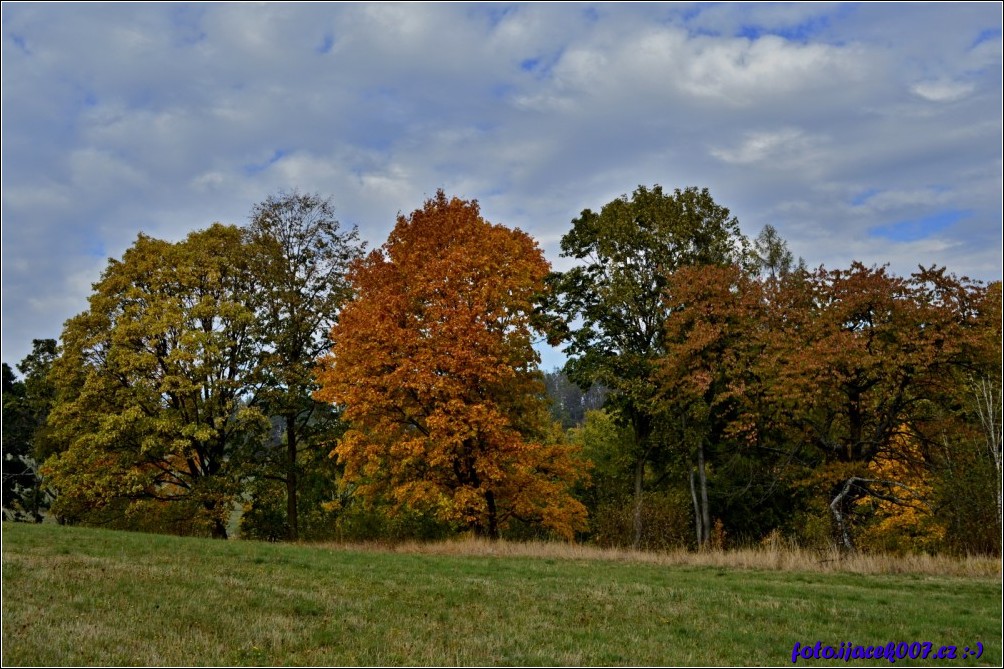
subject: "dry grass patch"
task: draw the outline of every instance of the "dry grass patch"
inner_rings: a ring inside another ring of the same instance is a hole
[[[1001,579],[1002,565],[1001,559],[985,556],[955,556],[920,554],[899,556],[888,554],[844,554],[835,548],[823,551],[806,549],[780,542],[770,545],[747,549],[694,551],[681,550],[658,552],[599,547],[581,544],[536,541],[532,542],[492,541],[471,536],[440,542],[405,542],[397,544],[349,544],[331,543],[318,545],[335,550],[354,550],[387,552],[405,554],[475,557],[514,557],[571,560],[592,560],[648,564],[673,567],[709,567],[731,569],[831,573],[872,574],[902,574]]]

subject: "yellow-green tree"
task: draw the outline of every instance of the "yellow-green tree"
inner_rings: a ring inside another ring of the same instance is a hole
[[[580,465],[561,442],[549,419],[534,341],[533,310],[550,267],[532,238],[523,232],[485,221],[476,202],[447,198],[441,190],[421,208],[400,218],[385,245],[354,265],[349,277],[357,297],[345,306],[331,334],[333,345],[320,373],[317,398],[344,406],[344,416],[352,426],[333,451],[345,466],[344,481],[366,498],[388,500],[397,507],[423,511],[493,538],[513,519],[539,524],[567,538],[585,526],[585,508],[569,494],[569,487],[580,477]]]
[[[255,405],[260,387],[260,339],[254,333],[259,292],[241,229],[217,224],[174,244],[141,235],[120,260],[111,260],[89,300],[89,310],[67,321],[62,336],[62,354],[50,373],[58,396],[48,420],[62,451],[47,461],[43,470],[58,493],[53,512],[71,519],[124,500],[133,503],[155,500],[184,502],[201,510],[201,520],[214,537],[224,537],[232,502],[238,493],[245,448],[255,448],[270,425]]]

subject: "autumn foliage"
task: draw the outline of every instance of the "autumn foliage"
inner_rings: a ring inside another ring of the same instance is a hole
[[[224,537],[232,502],[238,494],[242,467],[241,448],[257,441],[268,428],[268,420],[250,401],[258,373],[261,346],[255,337],[257,286],[240,229],[217,224],[174,244],[141,235],[120,261],[111,261],[90,299],[90,309],[67,322],[62,338],[64,351],[51,373],[59,397],[49,419],[62,451],[47,461],[44,471],[60,494],[53,510],[69,520],[94,510],[129,501],[128,509],[149,501],[182,502],[198,510],[214,536]]]
[[[769,225],[751,246],[732,215],[704,190],[639,189],[593,212],[585,209],[560,244],[573,267],[554,274],[532,236],[483,219],[477,202],[448,197],[441,191],[398,222],[384,245],[364,257],[354,231],[340,232],[330,201],[293,192],[262,203],[246,229],[216,224],[174,244],[141,235],[120,260],[111,260],[84,312],[70,320],[43,365],[19,364],[39,410],[18,423],[13,371],[5,373],[5,459],[43,464],[25,481],[55,497],[50,510],[62,521],[226,536],[233,509],[241,508],[243,536],[276,539],[430,539],[465,531],[491,538],[557,537],[662,549],[728,547],[782,539],[805,546],[902,552],[915,550],[999,553],[1002,521],[1001,289],[930,267],[899,277],[883,266],[809,270]],[[566,369],[542,375],[534,345],[545,338],[566,344]]]
[[[494,538],[512,520],[539,524],[568,539],[585,527],[585,508],[569,494],[569,487],[581,476],[580,465],[550,423],[534,344],[533,310],[549,267],[535,241],[524,232],[489,223],[481,217],[477,203],[448,197],[442,191],[409,216],[400,216],[386,244],[355,264],[348,275],[357,297],[347,304],[331,333],[332,351],[322,361],[317,398],[344,406],[344,417],[352,425],[333,451],[344,466],[344,482],[364,498],[431,513],[442,520]]]

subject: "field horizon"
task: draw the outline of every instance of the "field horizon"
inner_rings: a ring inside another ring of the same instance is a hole
[[[982,643],[983,653],[965,658],[966,665],[995,665],[1001,662],[1001,580],[999,559],[863,556],[837,559],[780,545],[747,551],[665,554],[607,550],[568,544],[489,542],[470,539],[435,544],[363,545],[268,544],[249,541],[223,541],[52,525],[3,523],[3,665],[11,665],[629,665],[790,665],[795,643],[831,645],[930,642],[935,653],[943,646],[956,646],[958,659],[900,659],[898,664],[960,664],[965,649]],[[798,664],[829,664],[835,661],[798,658]],[[874,659],[849,662],[862,666],[887,661]]]

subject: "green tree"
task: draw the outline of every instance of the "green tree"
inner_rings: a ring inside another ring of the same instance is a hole
[[[35,487],[36,478],[31,457],[31,440],[34,429],[33,421],[25,399],[26,392],[24,382],[17,379],[13,371],[7,364],[3,362],[2,427],[3,455],[2,476],[2,495],[3,519],[21,521],[31,518],[31,503],[28,498],[31,490]]]
[[[955,395],[942,404],[948,408],[951,420],[933,432],[939,477],[936,486],[938,501],[937,508],[947,527],[945,540],[948,547],[963,553],[989,553],[999,555],[1001,550],[1002,502],[1002,445],[1004,441],[1004,419],[1002,409],[1001,347],[1002,343],[1001,282],[997,281],[988,285],[977,305],[973,355],[954,375]]]
[[[41,512],[48,504],[50,495],[43,486],[37,465],[48,453],[48,429],[45,423],[54,399],[54,390],[48,374],[57,353],[57,342],[52,339],[35,339],[32,343],[32,351],[18,365],[18,369],[24,376],[24,380],[17,380],[7,363],[3,363],[3,499],[4,517],[19,520],[31,519],[37,522],[41,520]]]
[[[346,276],[350,263],[361,255],[362,248],[356,230],[341,231],[329,199],[295,192],[270,196],[253,208],[248,232],[255,272],[260,285],[261,306],[256,326],[263,341],[262,372],[264,376],[259,402],[263,411],[282,420],[283,449],[262,449],[266,466],[260,475],[283,483],[285,487],[285,522],[287,539],[296,540],[300,534],[298,495],[304,475],[302,453],[307,450],[316,451],[338,429],[339,415],[333,406],[314,400],[316,359],[330,346],[327,337],[343,304],[352,294]]]
[[[59,493],[53,511],[71,520],[124,500],[134,504],[149,500],[183,502],[201,510],[201,518],[211,536],[225,538],[227,520],[245,471],[244,452],[262,441],[269,424],[256,404],[261,386],[259,339],[255,336],[256,319],[261,307],[260,288],[241,229],[217,224],[173,244],[141,235],[120,261],[112,259],[93,291],[88,310],[68,321],[62,335],[62,354],[51,370],[58,397],[48,421],[63,450],[47,461],[43,469]]]
[[[566,338],[569,361],[565,367],[570,378],[584,387],[599,383],[608,389],[608,405],[632,426],[638,454],[634,464],[635,498],[635,545],[642,539],[642,496],[646,465],[654,452],[668,444],[658,425],[665,417],[657,399],[660,384],[656,378],[656,361],[665,355],[665,324],[670,308],[663,295],[671,276],[678,268],[690,265],[752,265],[746,238],[741,234],[737,219],[724,207],[715,203],[707,189],[689,188],[666,194],[659,185],[649,189],[641,185],[630,197],[624,196],[605,205],[598,213],[586,209],[572,223],[572,228],[561,240],[562,256],[577,259],[581,264],[549,278],[554,295],[545,308],[555,319],[552,340]]]
[[[974,361],[967,375],[967,386],[979,427],[981,450],[988,465],[992,466],[994,474],[994,497],[996,502],[998,535],[1004,527],[1004,459],[1002,455],[1004,443],[1004,382],[1001,363],[1002,355],[1002,283],[998,281],[989,284],[978,309],[978,325]]]
[[[795,264],[794,258],[785,241],[771,224],[766,224],[753,243],[753,255],[760,272],[775,280],[786,275],[796,268],[804,268],[804,262],[800,257],[798,265]]]

